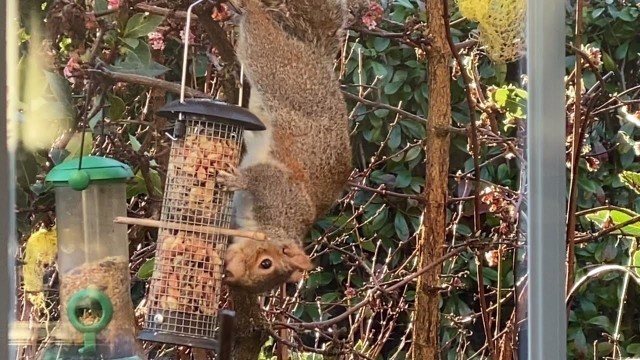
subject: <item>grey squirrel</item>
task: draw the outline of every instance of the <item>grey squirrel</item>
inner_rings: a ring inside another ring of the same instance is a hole
[[[228,248],[225,257],[226,283],[253,292],[267,291],[285,282],[298,282],[304,272],[312,269],[313,265],[302,246],[302,241],[318,218],[331,208],[345,188],[352,169],[351,145],[347,108],[333,69],[333,59],[340,46],[340,37],[346,23],[347,9],[344,0],[305,0],[288,2],[280,0],[238,0],[237,6],[242,10],[237,48],[238,59],[244,67],[246,77],[251,86],[249,109],[263,121],[267,131],[245,134],[246,154],[237,170],[219,173],[218,182],[226,189],[235,191],[234,197],[235,221],[240,229],[264,232],[269,240],[259,241],[236,237]]]

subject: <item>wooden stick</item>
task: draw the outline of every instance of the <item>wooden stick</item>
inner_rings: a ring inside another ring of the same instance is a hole
[[[230,236],[236,236],[261,241],[267,240],[266,234],[258,232],[232,229],[221,228],[206,226],[199,226],[175,223],[171,222],[164,222],[157,220],[126,217],[117,217],[113,219],[115,223],[123,224],[136,225],[148,227],[169,229],[193,232],[197,232],[211,234],[220,234]]]

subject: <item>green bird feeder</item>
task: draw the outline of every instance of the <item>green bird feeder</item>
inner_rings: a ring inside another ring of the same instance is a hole
[[[130,166],[112,159],[95,156],[87,156],[62,163],[51,170],[45,180],[55,188],[58,251],[57,262],[60,284],[60,318],[51,338],[52,345],[44,353],[43,359],[143,359],[143,351],[136,342],[134,309],[130,293],[129,253],[127,225],[114,223],[114,217],[127,216],[126,181],[134,176]]]

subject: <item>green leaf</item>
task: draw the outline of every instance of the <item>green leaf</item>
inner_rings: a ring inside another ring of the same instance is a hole
[[[385,85],[384,90],[385,94],[389,95],[393,95],[394,94],[404,85],[404,81],[395,81],[389,83]]]
[[[136,13],[129,19],[126,25],[123,36],[125,38],[138,38],[143,36],[147,36],[149,33],[153,31],[163,22],[164,18],[163,16],[148,14],[140,13]]]
[[[140,169],[136,174],[132,182],[127,189],[127,198],[131,198],[141,194],[149,194],[146,184],[142,175]],[[149,176],[152,184],[154,188],[155,194],[162,194],[163,192],[161,178],[156,170],[150,169],[149,172]]]
[[[209,60],[206,55],[199,54],[201,55],[197,55],[194,59],[194,66],[195,76],[197,77],[201,77],[205,76],[209,66]]]
[[[505,107],[509,95],[509,91],[505,88],[500,88],[502,89],[497,89],[493,94],[493,100],[501,107]]]
[[[136,38],[121,38],[121,41],[125,43],[126,45],[132,49],[134,49],[139,46],[140,40]]]
[[[393,3],[402,6],[409,9],[414,9],[414,5],[408,0],[397,0]]]
[[[330,253],[329,257],[329,261],[331,265],[335,265],[341,263],[342,261],[342,254],[338,252],[334,251]]]
[[[135,135],[129,134],[129,138],[132,148],[134,151],[138,151],[141,147],[141,145],[137,138],[136,139]]]
[[[503,163],[504,164],[500,164],[498,168],[498,180],[504,181],[502,180],[507,180],[509,176],[509,168],[507,164]]]
[[[636,251],[633,255],[632,265],[637,275],[640,276],[640,251]]]
[[[623,60],[627,55],[629,46],[629,40],[618,47],[616,49],[614,55],[615,58],[619,60]]]
[[[590,193],[596,193],[598,189],[597,186],[596,182],[591,180],[586,176],[579,176],[578,181],[578,183],[582,189]]]
[[[66,159],[70,153],[65,149],[52,149],[49,154],[49,155],[53,161],[54,165],[57,165],[63,162],[64,162],[65,157]]]
[[[498,274],[496,270],[485,266],[483,269],[483,275],[486,279],[491,281],[492,282],[497,282],[498,278]]]
[[[626,347],[626,351],[630,354],[635,355],[640,355],[640,343],[635,343],[631,344]]]
[[[385,78],[388,73],[387,69],[386,68],[383,64],[373,61],[372,63],[371,61],[371,66],[375,75],[378,76]]]
[[[402,138],[401,128],[398,126],[394,126],[391,130],[387,144],[390,150],[396,150],[400,145]]]
[[[591,14],[592,17],[595,18],[599,17],[605,10],[605,8],[597,8],[593,10]]]
[[[625,7],[620,12],[618,17],[622,20],[626,22],[634,22],[637,18],[637,14],[632,13],[631,11],[632,7]]]
[[[468,225],[461,223],[459,223],[456,227],[456,233],[463,236],[469,236],[472,234],[472,230],[471,229]]]
[[[137,47],[134,48],[133,52],[137,57],[140,63],[141,63],[147,67],[152,64],[152,61],[151,50],[147,42],[143,41],[140,41]]]
[[[409,162],[415,159],[420,155],[422,148],[419,146],[415,146],[411,148],[407,151],[404,161]]]
[[[385,207],[385,208],[381,210],[379,214],[373,219],[370,226],[373,231],[376,231],[382,228],[385,224],[387,220],[388,216],[388,208]]]
[[[328,285],[334,278],[334,274],[330,272],[315,272],[310,275],[305,285],[309,288],[316,288]]]
[[[628,187],[637,193],[640,194],[640,174],[638,173],[633,172],[629,171],[623,171],[619,176],[621,182],[625,184]]]
[[[106,0],[95,0],[95,2],[94,9],[96,13],[100,13],[108,11],[108,1]]]
[[[383,52],[388,47],[390,43],[390,39],[381,37],[376,37],[374,41],[374,46],[375,50],[379,52]]]
[[[153,274],[154,267],[155,263],[155,258],[151,258],[151,259],[146,260],[139,268],[136,276],[140,279],[142,280],[146,280],[150,278]]]
[[[125,105],[124,101],[120,98],[114,95],[108,97],[110,105],[109,110],[109,118],[112,120],[120,120],[125,111]]]
[[[170,70],[169,68],[152,60],[150,48],[146,42],[140,41],[137,47],[132,50],[128,50],[125,54],[124,59],[120,58],[116,60],[115,64],[107,66],[107,69],[117,72],[136,74],[151,77],[155,77],[161,75]]]
[[[620,224],[629,220],[636,216],[640,216],[631,211],[628,211],[631,215],[621,211],[615,210],[602,210],[595,213],[586,215],[586,218],[592,221],[602,228],[605,223],[607,228]],[[611,233],[613,234],[621,234],[621,232],[631,236],[640,236],[640,224],[636,223],[631,224],[624,227],[620,230]]]
[[[405,188],[411,184],[412,179],[411,172],[407,170],[402,170],[397,173],[397,175],[395,185],[398,188]]]
[[[373,253],[376,249],[376,245],[370,240],[366,240],[368,241],[364,241],[360,242],[360,247],[361,245],[362,249]]]
[[[607,317],[603,315],[599,315],[592,318],[587,321],[587,323],[605,328],[609,327],[610,326],[610,322],[608,318]]]
[[[408,72],[405,70],[397,70],[396,72],[395,70],[392,80],[394,82],[404,82],[407,80],[408,76]]]
[[[109,71],[124,73],[141,75],[149,77],[156,77],[161,75],[165,73],[171,69],[154,61],[150,65],[146,66],[139,62],[122,62],[115,65],[111,65],[106,67]]]
[[[70,154],[65,158],[63,162],[65,162],[77,158],[81,156],[85,156],[90,155],[93,148],[93,137],[91,132],[84,132],[84,147],[81,148],[82,143],[82,139],[83,133],[75,133],[67,144],[66,149]]]
[[[44,73],[46,77],[49,87],[51,91],[54,96],[58,101],[65,109],[69,115],[73,115],[72,94],[72,90],[70,86],[68,81],[63,77],[58,74],[46,71]]]
[[[385,117],[389,114],[389,110],[387,109],[377,109],[373,112],[377,117],[382,118],[387,118]]]
[[[394,224],[397,236],[403,241],[406,241],[409,237],[410,236],[409,229],[407,222],[404,216],[404,215],[399,212],[397,212],[395,217]]]
[[[577,350],[581,353],[586,354],[588,350],[587,342],[586,337],[584,333],[581,329],[578,329],[574,337],[574,342]]]
[[[336,300],[339,296],[339,293],[337,292],[328,292],[330,293],[323,294],[321,297],[321,302],[327,303],[331,303]]]
[[[604,68],[605,70],[609,71],[613,71],[617,69],[617,67],[614,61],[611,57],[607,52],[601,50]]]
[[[95,127],[98,123],[104,119],[104,113],[105,115],[104,109],[100,109],[90,120],[89,118],[88,124],[92,132],[96,133],[96,131]],[[93,101],[93,105],[92,110],[93,110],[98,106],[100,106],[102,95],[101,96],[95,97]]]
[[[426,133],[425,128],[422,124],[417,122],[413,120],[402,120],[399,122],[403,129],[405,131],[411,136],[417,139],[421,140],[425,138]]]

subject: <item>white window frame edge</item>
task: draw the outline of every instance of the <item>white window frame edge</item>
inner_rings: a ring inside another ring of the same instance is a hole
[[[4,295],[0,296],[0,358],[9,358],[9,323],[11,309],[9,305],[11,301],[11,295],[15,293],[15,287],[11,290],[11,283],[9,276],[11,267],[15,270],[15,263],[9,254],[9,250],[14,247],[10,244],[15,241],[15,186],[11,186],[14,182],[14,171],[12,161],[13,155],[8,152],[7,123],[7,50],[7,44],[15,44],[15,38],[11,43],[7,37],[7,11],[13,2],[14,8],[17,0],[7,0],[0,8],[0,19],[4,19],[4,25],[0,31],[0,38],[5,42],[0,48],[0,57],[2,64],[0,72],[0,78],[5,80],[5,84],[0,90],[0,98],[5,99],[5,104],[1,107],[4,111],[4,115],[0,117],[0,138],[5,139],[0,147],[0,169],[6,169],[0,176],[0,195],[2,206],[0,210],[0,227],[2,234],[0,242],[4,250],[0,259],[0,264],[4,264],[0,272],[0,286],[10,289],[11,291],[5,291]]]

